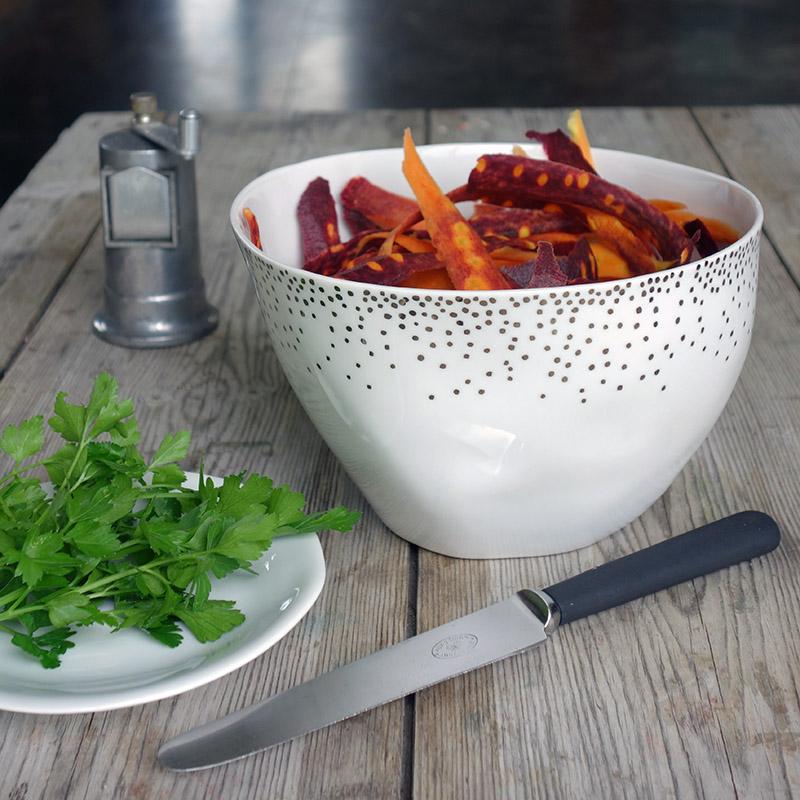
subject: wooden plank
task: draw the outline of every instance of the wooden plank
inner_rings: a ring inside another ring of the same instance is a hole
[[[0,714],[0,792],[3,796],[92,798],[103,797],[398,797],[404,784],[404,705],[401,701],[257,756],[217,769],[184,776],[157,768],[154,752],[163,740],[407,636],[409,547],[380,524],[319,438],[288,387],[270,347],[250,285],[229,231],[228,206],[239,187],[267,168],[324,153],[397,143],[407,121],[422,126],[422,113],[411,111],[398,115],[387,112],[274,119],[263,115],[209,115],[198,170],[203,262],[210,300],[220,307],[220,330],[200,343],[165,351],[133,351],[110,347],[89,334],[89,322],[100,301],[103,263],[101,238],[97,232],[0,387],[0,424],[46,410],[58,387],[84,395],[94,373],[106,368],[118,376],[123,392],[135,398],[143,432],[143,448],[151,450],[166,431],[186,427],[194,432],[192,463],[203,453],[209,473],[256,468],[305,492],[312,508],[340,502],[364,509],[365,517],[355,534],[323,536],[328,569],[327,583],[314,609],[284,641],[236,673],[179,697],[123,711],[74,717],[33,717],[6,713]]]
[[[800,393],[800,297],[768,242],[763,243],[758,320],[750,355],[733,398],[712,433],[670,489],[648,512],[616,535],[581,551],[545,558],[496,561],[461,561],[419,551],[418,630],[424,630],[504,597],[524,586],[542,586],[748,506],[774,513],[784,531],[782,550],[754,564],[734,568],[561,629],[545,646],[423,692],[415,700],[414,796],[446,798],[585,797],[623,798],[791,796],[800,784],[800,760],[796,757],[800,724],[798,622],[800,618],[799,469],[796,455],[800,441],[797,398]],[[584,113],[593,143],[662,156],[719,172],[722,167],[686,109],[595,109]],[[565,111],[474,111],[434,112],[431,127],[434,141],[519,140],[526,127],[551,128],[563,123]]]
[[[734,178],[747,186],[759,197],[765,209],[765,230],[796,281],[800,283],[800,174],[800,106],[776,106],[696,108],[694,113],[726,168]]]
[[[126,114],[86,114],[63,132],[55,144],[0,210],[0,316],[3,320],[4,335],[0,338],[0,376],[4,372],[10,360],[28,335],[85,246],[101,218],[99,195],[98,140],[102,135],[123,125]]]

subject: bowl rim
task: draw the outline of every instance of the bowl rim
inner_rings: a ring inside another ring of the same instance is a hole
[[[355,157],[366,154],[402,154],[402,147],[392,147],[333,153],[277,167],[261,174],[246,184],[235,196],[229,209],[229,222],[240,245],[245,247],[257,257],[275,266],[314,280],[328,287],[354,288],[406,297],[436,295],[455,297],[485,298],[489,296],[510,297],[531,297],[550,296],[581,291],[589,293],[603,289],[609,289],[620,284],[638,285],[656,276],[679,273],[683,275],[708,265],[714,259],[722,257],[738,246],[742,241],[751,239],[763,226],[764,214],[762,205],[757,196],[744,185],[728,177],[693,166],[642,154],[608,148],[593,148],[593,153],[630,157],[643,162],[651,162],[677,167],[729,186],[742,193],[754,205],[755,219],[752,225],[734,242],[710,256],[670,269],[623,278],[565,286],[487,290],[439,289],[393,286],[355,281],[321,275],[298,266],[286,264],[255,247],[241,229],[239,214],[245,195],[252,192],[262,183],[278,174],[300,165],[342,156]],[[452,148],[486,148],[487,153],[492,152],[491,148],[511,148],[519,142],[455,142],[423,145],[417,148],[421,153]],[[529,147],[542,150],[540,145],[535,147],[528,142]]]

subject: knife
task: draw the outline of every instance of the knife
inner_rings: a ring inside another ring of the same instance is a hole
[[[781,541],[778,526],[767,514],[747,510],[673,538],[562,581],[543,590],[522,590],[505,600],[333,670],[285,692],[190,731],[162,745],[157,756],[163,766],[176,771],[190,771],[220,765],[327,726],[445,680],[525,650],[545,641],[558,627],[683,582],[770,552]]]

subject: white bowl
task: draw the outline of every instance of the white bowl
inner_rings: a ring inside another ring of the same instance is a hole
[[[447,555],[475,558],[541,555],[583,547],[622,527],[647,509],[667,488],[709,432],[727,402],[746,358],[755,310],[761,207],[753,193],[726,178],[675,163],[616,151],[594,150],[599,174],[644,196],[677,199],[699,214],[720,218],[744,233],[740,241],[709,258],[657,274],[593,285],[489,292],[395,288],[347,282],[302,271],[295,208],[301,192],[317,175],[329,179],[335,197],[349,178],[360,174],[391,190],[410,194],[400,170],[401,149],[333,155],[273,170],[249,183],[232,202],[231,221],[278,357],[295,393],[317,428],[383,521],[397,534],[421,546]],[[463,183],[480,154],[510,151],[510,144],[465,144],[421,147],[424,162],[445,190]],[[255,249],[244,232],[240,211],[247,205],[256,213],[266,253]]]

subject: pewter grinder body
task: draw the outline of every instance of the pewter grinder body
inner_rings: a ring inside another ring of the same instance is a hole
[[[93,318],[93,330],[101,338],[113,344],[136,348],[167,347],[186,343],[206,335],[217,327],[217,310],[207,302],[200,267],[200,259],[194,158],[199,149],[199,115],[190,109],[180,112],[177,130],[160,121],[154,94],[140,93],[131,97],[134,114],[132,127],[106,135],[99,142],[105,246],[104,308]]]

